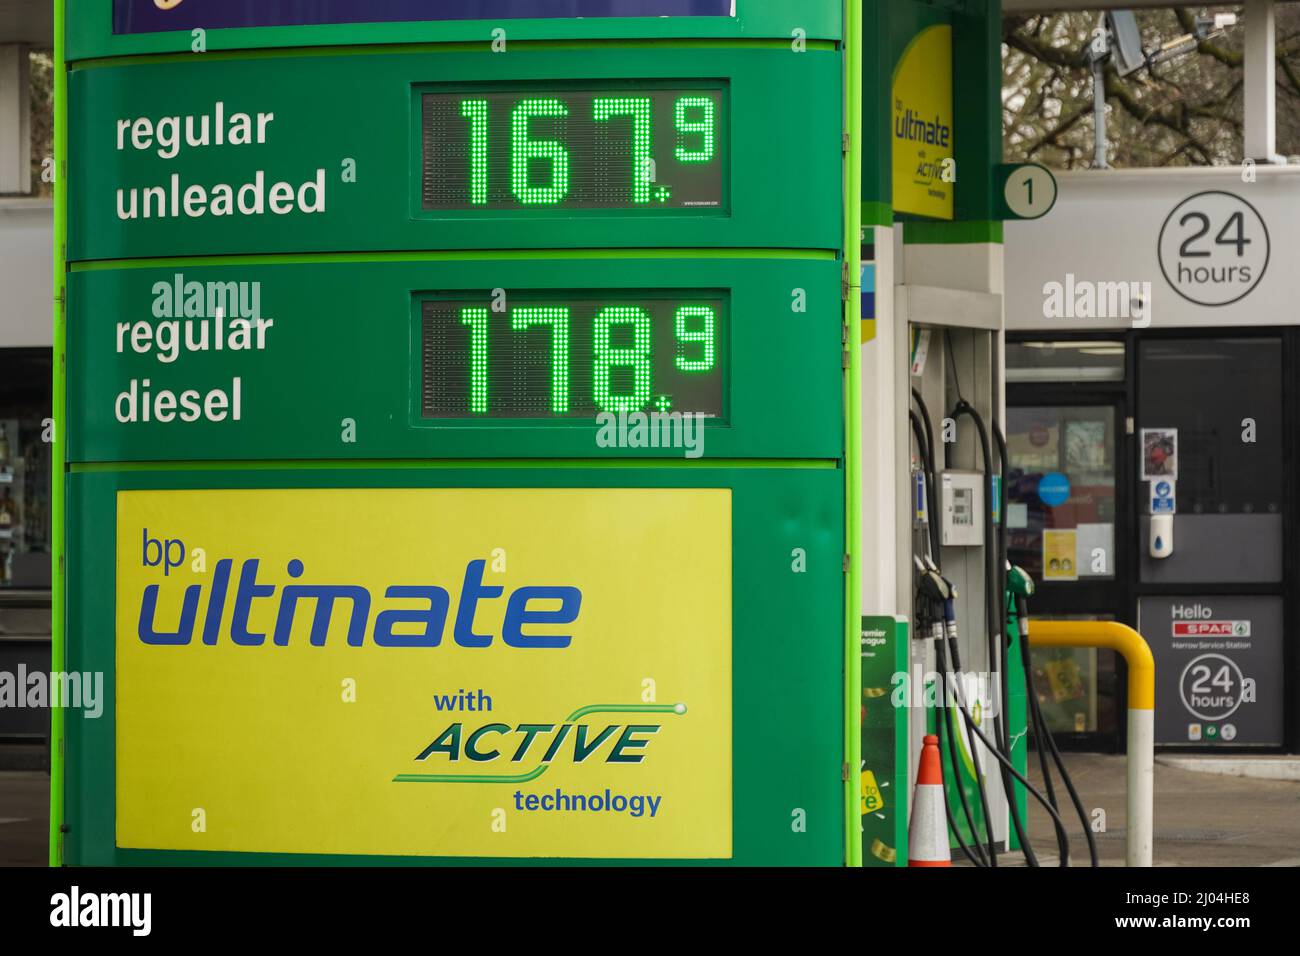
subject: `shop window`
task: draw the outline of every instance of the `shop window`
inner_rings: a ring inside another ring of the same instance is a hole
[[[1033,406],[1007,408],[1009,469],[1007,522],[1009,559],[1041,582],[1110,579],[1115,577],[1115,412],[1112,406]]]

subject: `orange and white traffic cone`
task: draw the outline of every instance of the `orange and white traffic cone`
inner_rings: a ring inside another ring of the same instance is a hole
[[[923,742],[908,834],[908,867],[951,867],[951,858],[946,820],[941,762],[937,735],[926,735]]]

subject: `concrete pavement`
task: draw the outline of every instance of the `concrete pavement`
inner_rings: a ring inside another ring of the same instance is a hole
[[[1300,782],[1259,779],[1186,770],[1158,761],[1155,766],[1154,859],[1155,866],[1300,866]],[[1123,866],[1125,849],[1125,759],[1122,755],[1064,754],[1064,758],[1088,813],[1099,807],[1105,812],[1105,832],[1095,834],[1102,865]],[[1051,819],[1031,797],[1028,831],[1041,862],[1056,862],[1056,842]],[[1069,814],[1062,813],[1072,843],[1072,865],[1088,865],[1087,849],[1078,820],[1058,782],[1058,798],[1065,801]],[[1031,754],[1031,780],[1038,785],[1037,754]]]

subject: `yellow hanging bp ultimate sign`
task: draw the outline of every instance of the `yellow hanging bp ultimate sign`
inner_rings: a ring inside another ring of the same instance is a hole
[[[955,168],[953,162],[952,30],[950,25],[942,24],[926,28],[913,38],[897,64],[893,80],[893,118],[892,133],[893,203],[895,211],[952,220],[954,208]]]
[[[728,858],[732,852],[731,687],[731,491],[724,489],[581,489],[349,489],[124,491],[118,494],[117,583],[116,833],[118,847],[187,850],[487,857]]]

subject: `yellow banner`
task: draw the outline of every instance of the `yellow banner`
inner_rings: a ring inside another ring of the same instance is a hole
[[[188,850],[508,857],[728,858],[732,851],[731,688],[731,492],[718,489],[326,489],[119,492],[117,549],[116,818],[118,847]]]
[[[897,64],[893,80],[893,203],[895,211],[952,220],[954,212],[954,189],[956,177],[953,136],[952,29],[950,25],[935,25],[927,28],[914,37]]]

